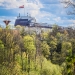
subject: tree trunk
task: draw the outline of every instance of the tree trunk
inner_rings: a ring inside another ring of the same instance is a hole
[[[30,72],[29,74],[30,70],[30,56],[28,54],[28,75],[30,75]]]
[[[23,61],[22,56],[22,52],[21,50],[21,55],[22,67],[22,72],[23,70]]]
[[[73,75],[75,75],[75,61],[74,64],[74,70]]]

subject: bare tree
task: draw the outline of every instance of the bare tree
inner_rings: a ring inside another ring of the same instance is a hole
[[[69,15],[75,15],[75,0],[61,0],[62,5],[63,4],[65,8],[69,9],[70,10],[66,13]]]

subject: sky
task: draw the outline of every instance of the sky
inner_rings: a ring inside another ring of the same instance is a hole
[[[57,24],[57,25],[66,27],[67,26],[73,26],[75,24],[75,20],[74,15],[67,15],[67,11],[71,10],[69,8],[69,10],[63,7],[66,6],[60,2],[62,1],[58,0],[0,0],[0,25],[5,26],[5,23],[4,25],[3,20],[10,20],[10,22],[11,20],[10,25],[14,25],[16,19],[19,13],[22,15],[20,16],[24,16],[24,12],[25,10],[25,15],[27,15],[27,13],[33,17],[37,18],[36,19],[36,22],[43,23],[53,24]],[[22,6],[23,4],[25,8],[19,8],[19,6]]]

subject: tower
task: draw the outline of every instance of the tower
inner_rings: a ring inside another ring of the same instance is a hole
[[[4,22],[6,26],[12,21],[8,20],[5,20],[2,22]]]

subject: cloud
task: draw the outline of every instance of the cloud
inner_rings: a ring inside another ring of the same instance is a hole
[[[42,5],[39,0],[35,0],[35,2],[31,0],[29,3],[27,0],[0,0],[0,6],[2,6],[7,9],[10,9],[17,8],[22,5],[25,5],[25,7],[29,7],[34,9],[38,8],[38,9],[42,7]]]
[[[4,6],[2,7],[8,10],[13,9],[14,9],[14,12],[12,13],[17,13],[21,12],[19,13],[24,14],[24,9],[19,9],[18,10],[19,6],[24,5],[25,7],[25,13],[28,13],[32,15],[30,16],[34,16],[34,17],[40,13],[40,9],[44,7],[43,6],[42,3],[38,0],[34,0],[36,1],[32,0],[27,2],[27,0],[1,0],[0,6]]]
[[[28,13],[32,16],[36,18],[37,22],[42,22],[52,24],[57,23],[55,24],[66,26],[64,25],[69,25],[73,23],[73,20],[69,20],[66,15],[65,10],[62,5],[63,4],[59,3],[59,0],[54,1],[52,0],[27,0],[29,1],[25,0],[0,0],[0,6],[4,8],[9,11],[12,10],[11,14],[12,13],[13,13],[17,15],[19,13],[21,13],[21,15],[24,15],[24,9],[19,9],[19,6],[24,5],[25,7],[25,15]],[[0,23],[4,24],[3,23],[3,21],[2,23],[3,19],[7,19],[11,20],[11,23],[9,24],[14,24],[16,17],[17,16],[9,16],[11,17],[7,16],[3,16],[5,17],[0,17]]]

